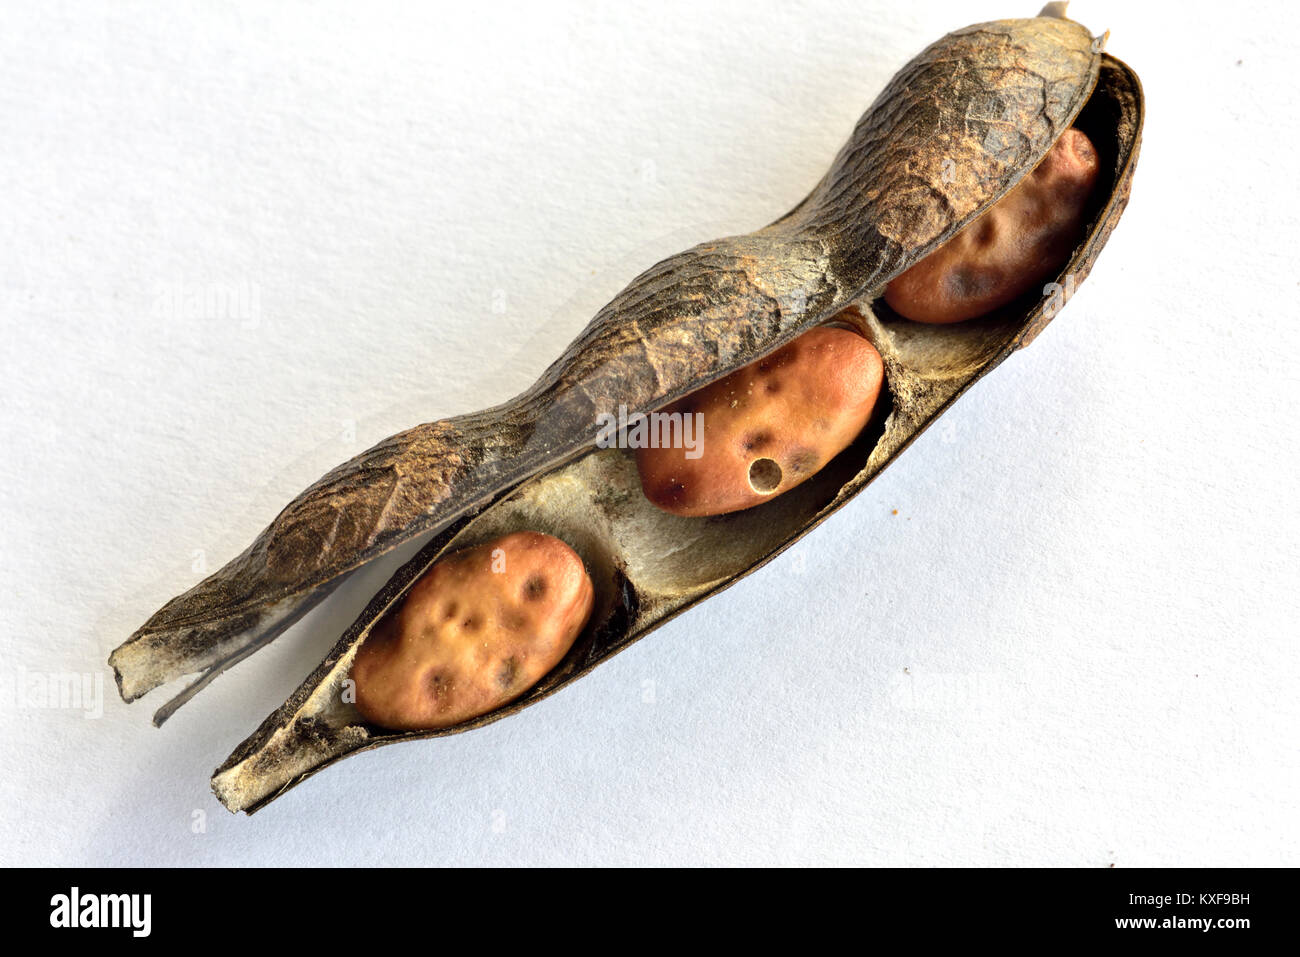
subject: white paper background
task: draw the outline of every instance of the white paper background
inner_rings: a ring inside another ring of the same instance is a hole
[[[0,862],[57,864],[768,863],[1159,865],[1297,864],[1296,477],[1297,318],[1296,7],[1076,2],[1070,10],[1141,73],[1150,110],[1132,204],[1088,282],[1043,336],[980,384],[859,498],[791,552],[525,714],[474,733],[356,756],[308,781],[253,818],[229,816],[208,792],[208,773],[300,682],[397,563],[385,560],[270,647],[220,679],[159,731],[148,720],[162,693],[128,708],[118,700],[104,658],[157,607],[238,552],[294,494],[328,468],[402,427],[500,402],[530,384],[601,304],[644,267],[691,243],[764,225],[805,195],[889,76],[928,42],[965,23],[1036,12],[1004,3],[447,3],[420,10],[382,4],[7,4],[0,39],[0,249],[3,686]],[[33,707],[14,687],[60,672],[102,676],[103,717]],[[247,291],[245,307],[191,315],[175,297],[224,288]]]

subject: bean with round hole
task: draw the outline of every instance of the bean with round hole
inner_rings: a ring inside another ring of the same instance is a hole
[[[821,327],[811,330],[775,352],[667,406],[660,412],[699,415],[702,428],[697,451],[679,447],[637,449],[637,462],[644,493],[653,504],[666,511],[685,516],[719,515],[755,506],[804,482],[853,442],[872,415],[884,376],[880,354],[863,336],[842,327]]]

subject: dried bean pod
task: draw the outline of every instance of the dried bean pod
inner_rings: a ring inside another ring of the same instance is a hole
[[[496,409],[423,425],[393,437],[334,470],[293,501],[242,555],[158,612],[111,656],[120,691],[128,701],[171,679],[201,671],[194,690],[274,636],[346,573],[421,532],[435,531],[430,543],[390,581],[312,675],[215,773],[213,788],[228,808],[252,810],[344,755],[397,741],[455,733],[510,715],[562,687],[673,616],[765,563],[857,493],[967,387],[1039,332],[1056,312],[1049,299],[1016,314],[954,326],[922,326],[875,315],[872,306],[893,278],[934,250],[1015,186],[1073,123],[1088,133],[1102,158],[1100,184],[1086,216],[1085,236],[1061,270],[1077,283],[1085,276],[1126,204],[1140,137],[1142,102],[1139,81],[1076,22],[1045,16],[981,24],[947,35],[907,64],[869,108],[819,185],[793,210],[763,230],[694,247],[645,271],[605,308],[533,388]],[[526,695],[487,715],[438,731],[386,732],[365,722],[339,694],[357,647],[418,577],[443,554],[527,526],[569,541],[591,571],[595,594],[592,622],[564,660]],[[854,323],[883,356],[889,413],[816,477],[763,507],[703,521],[664,515],[641,496],[634,463],[619,449],[591,451],[599,415],[656,409],[760,358],[833,317]]]

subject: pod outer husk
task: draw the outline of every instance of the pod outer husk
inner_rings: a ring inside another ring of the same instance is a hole
[[[977,380],[1035,337],[1058,312],[1061,302],[1050,295],[1015,305],[990,318],[949,326],[923,326],[891,316],[884,304],[864,295],[844,317],[872,340],[885,358],[889,399],[887,411],[854,446],[807,483],[756,509],[704,521],[666,516],[644,502],[630,458],[618,450],[593,451],[506,491],[488,507],[450,523],[389,581],[312,675],[214,773],[213,790],[228,809],[252,812],[338,759],[387,744],[459,733],[509,716],[549,696],[665,622],[771,560],[850,500]],[[523,697],[498,710],[449,729],[427,732],[393,732],[367,725],[347,701],[345,690],[351,659],[371,628],[399,602],[411,584],[445,553],[521,526],[561,536],[579,551],[597,583],[598,605],[588,630],[563,663]],[[1140,144],[1143,108],[1140,84],[1130,68],[1106,54],[1100,64],[1097,88],[1077,121],[1098,146],[1103,159],[1102,182],[1084,239],[1058,277],[1057,287],[1067,293],[1085,278],[1127,204]]]
[[[951,33],[908,62],[865,113],[822,181],[793,211],[758,232],[702,244],[649,268],[608,304],[531,389],[499,407],[422,425],[390,437],[329,473],[294,499],[241,555],[158,611],[110,656],[121,696],[128,702],[179,676],[201,673],[200,680],[154,718],[158,723],[217,674],[281,633],[345,574],[410,539],[473,514],[507,490],[592,446],[597,416],[624,406],[633,412],[655,409],[768,353],[853,302],[874,299],[891,278],[933,249],[1008,191],[1038,162],[1079,111],[1097,82],[1103,54],[1085,28],[1069,20],[1041,17],[981,24]]]

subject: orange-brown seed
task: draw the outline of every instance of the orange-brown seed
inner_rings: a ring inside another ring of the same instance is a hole
[[[701,414],[702,431],[698,457],[692,458],[685,447],[638,449],[637,462],[644,493],[658,508],[684,516],[718,515],[755,506],[806,481],[854,440],[871,417],[883,381],[883,365],[879,353],[865,338],[847,329],[820,326],[768,356],[660,410],[665,413]]]
[[[894,279],[887,288],[883,299],[895,312],[906,318],[925,323],[950,323],[975,318],[1008,304],[1058,273],[1080,239],[1087,202],[1098,175],[1099,161],[1094,146],[1084,132],[1071,128],[1060,137],[1042,161],[1011,192],[947,242]]]
[[[537,532],[523,530],[456,553],[439,561],[411,587],[401,605],[377,624],[358,651],[351,670],[358,710],[367,721],[396,730],[429,730],[448,727],[493,710],[520,696],[560,662],[591,615],[595,590],[579,555],[562,540]]]

